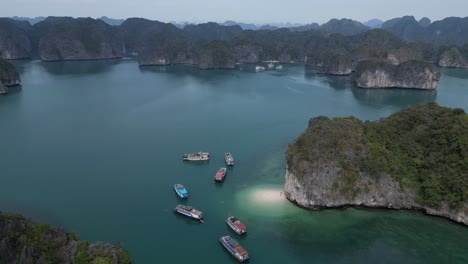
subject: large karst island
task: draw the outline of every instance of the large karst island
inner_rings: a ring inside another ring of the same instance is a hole
[[[130,264],[134,263],[130,258],[127,252],[119,246],[107,243],[99,242],[93,244],[79,239],[76,233],[72,232],[67,232],[60,228],[52,227],[46,224],[41,224],[35,223],[27,219],[20,215],[4,213],[0,212],[0,263],[11,264],[22,263],[47,264],[45,263],[82,264]]]
[[[431,215],[443,216],[468,226],[468,128],[468,115],[461,109],[452,109],[430,103],[407,108],[377,121],[362,121],[354,117],[334,118],[320,117],[312,118],[306,131],[290,144],[286,154],[287,164],[285,180],[285,194],[288,199],[299,206],[309,209],[336,208],[354,206],[360,207],[419,210]]]
[[[374,29],[349,19],[333,19],[323,25],[313,24],[288,28],[261,27],[256,30],[242,28],[240,24],[221,25],[213,22],[182,26],[139,18],[131,18],[110,23],[108,18],[99,19],[62,17],[48,17],[32,25],[27,21],[14,20],[9,18],[0,18],[0,58],[11,59],[39,58],[44,61],[116,59],[132,54],[137,56],[139,66],[183,64],[195,65],[201,69],[211,69],[215,68],[232,69],[238,64],[252,64],[267,61],[276,61],[280,63],[302,63],[309,67],[316,67],[321,73],[336,75],[352,75],[357,87],[365,88],[404,88],[435,89],[438,85],[440,75],[435,66],[446,67],[468,68],[468,38],[466,34],[454,35],[449,28],[455,27],[463,31],[468,30],[468,20],[461,18],[449,18],[433,22],[427,19],[417,21],[412,17],[396,18],[383,23],[380,28]]]

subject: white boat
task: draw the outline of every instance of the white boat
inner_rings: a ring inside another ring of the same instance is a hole
[[[193,219],[203,221],[203,213],[200,211],[190,206],[181,205],[177,205],[174,209],[174,213],[175,212]]]
[[[267,65],[268,69],[272,69],[276,66],[272,63],[270,63]]]
[[[210,158],[210,156],[208,152],[199,152],[197,153],[192,153],[186,154],[183,156],[183,160],[186,161],[202,161],[209,160]]]
[[[234,159],[232,155],[230,154],[232,153],[226,152],[224,156],[226,164],[229,166],[233,166],[234,164]]]
[[[281,65],[279,65],[274,68],[277,70],[282,70],[283,68],[283,66]]]
[[[256,72],[265,71],[265,67],[260,66],[256,66],[255,69]]]

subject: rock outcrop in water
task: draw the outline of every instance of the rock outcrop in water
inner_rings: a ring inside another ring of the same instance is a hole
[[[436,69],[433,64],[424,61],[410,60],[397,65],[393,65],[380,61],[364,61],[359,63],[356,70],[356,74],[355,78],[357,86],[363,88],[402,88],[425,89],[436,89],[438,85],[440,77],[440,73]]]
[[[133,264],[127,252],[118,246],[100,242],[91,244],[86,241],[79,240],[76,234],[72,232],[67,232],[60,228],[51,227],[45,224],[37,224],[30,221],[19,215],[4,214],[0,212],[0,263],[10,264],[25,263],[44,264],[48,263],[79,264],[95,263],[124,264]]]
[[[308,129],[290,145],[287,152],[287,166],[285,178],[285,194],[290,201],[308,209],[335,208],[339,207],[356,206],[379,208],[419,210],[431,215],[441,216],[468,225],[468,175],[466,158],[468,154],[468,115],[461,109],[450,109],[431,103],[426,105],[414,106],[375,122],[363,122],[353,117],[330,119],[326,117],[319,117],[310,119]]]
[[[8,87],[11,86],[20,85],[21,83],[20,77],[13,64],[8,61],[1,59],[0,60],[0,94],[4,94],[8,93]]]
[[[442,67],[457,68],[468,68],[468,57],[462,53],[458,47],[452,47],[452,48],[445,50],[440,56],[438,64]],[[468,55],[468,44],[461,48],[465,51]]]

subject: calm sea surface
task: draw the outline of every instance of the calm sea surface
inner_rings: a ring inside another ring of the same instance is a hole
[[[361,119],[376,120],[411,105],[434,101],[446,106],[468,109],[468,70],[442,70],[442,79],[438,91],[398,90],[367,90],[355,88],[349,77],[332,77],[315,74],[312,70],[299,65],[286,65],[283,71],[252,72],[253,66],[245,66],[241,69],[204,71],[188,66],[139,68],[135,60],[43,63],[39,61],[16,61],[23,83],[22,89],[13,88],[9,95],[0,97],[0,210],[20,212],[36,220],[62,226],[78,232],[83,240],[122,242],[136,263],[237,263],[218,243],[219,237],[226,234],[237,237],[224,222],[229,215],[237,215],[248,227],[248,235],[237,239],[250,253],[252,263],[468,263],[468,228],[443,219],[405,211],[363,210],[352,209],[311,212],[298,208],[286,201],[281,193],[284,180],[284,153],[289,143],[306,129],[309,118],[321,115],[333,117],[353,115]],[[202,224],[174,214],[172,210],[179,203],[191,205],[204,212],[206,221]],[[213,181],[217,168],[224,166],[223,154],[226,150],[232,152],[237,162],[221,185]],[[210,151],[212,159],[205,163],[184,163],[181,158],[185,152]],[[183,183],[191,195],[187,202],[181,202],[172,189],[174,183]]]

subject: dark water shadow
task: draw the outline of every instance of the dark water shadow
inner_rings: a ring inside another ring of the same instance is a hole
[[[326,86],[328,86],[336,90],[343,90],[351,88],[355,86],[351,75],[347,75],[343,76],[325,74],[322,69],[314,67],[307,67],[307,65],[304,69],[304,78],[307,80],[318,80]]]
[[[186,224],[193,225],[198,225],[205,224],[198,220],[189,218],[190,217],[185,216],[175,212],[173,212],[174,216],[177,220],[177,221],[181,222],[185,222]]]
[[[439,68],[437,69],[441,72],[442,76],[447,76],[462,79],[468,79],[468,69],[452,68]]]
[[[436,101],[437,95],[437,90],[423,90],[398,88],[380,89],[367,89],[354,87],[352,90],[353,95],[358,102],[364,105],[369,106],[374,106],[391,105],[396,107],[401,108],[416,104],[432,102]]]
[[[0,204],[0,211],[3,213],[21,214],[26,218],[38,223],[46,223],[55,226],[64,226],[64,223],[54,214],[49,212],[45,212],[40,210],[33,206],[11,201],[2,201]]]
[[[141,73],[165,74],[181,78],[188,77],[193,78],[202,83],[220,84],[228,78],[241,78],[240,74],[242,73],[238,67],[231,69],[200,69],[195,65],[171,65],[167,66],[140,66],[139,69]]]
[[[97,60],[75,61],[67,61],[45,62],[40,62],[41,67],[45,69],[49,73],[53,75],[97,75],[111,71],[113,67],[117,65],[123,61],[119,59],[111,59],[107,60]]]
[[[382,209],[348,208],[309,211],[302,217],[283,217],[278,227],[283,231],[277,234],[289,243],[297,255],[301,255],[305,258],[316,256],[324,263],[363,263],[363,259],[368,259],[364,263],[467,263],[454,261],[464,259],[464,245],[454,241],[463,240],[467,227],[450,224],[448,219],[424,216],[419,212],[407,211],[398,211]],[[391,261],[378,261],[377,256],[386,257],[392,257]],[[306,217],[316,219],[309,222]],[[447,252],[451,252],[455,254],[451,256]],[[334,220],[339,222],[332,225]]]
[[[20,85],[17,85],[13,86],[7,87],[8,89],[8,93],[1,95],[2,97],[6,97],[10,95],[11,96],[17,94],[19,94],[22,90],[22,86]]]
[[[196,167],[207,166],[210,162],[210,160],[205,160],[201,161],[183,161],[184,166],[189,166]]]

